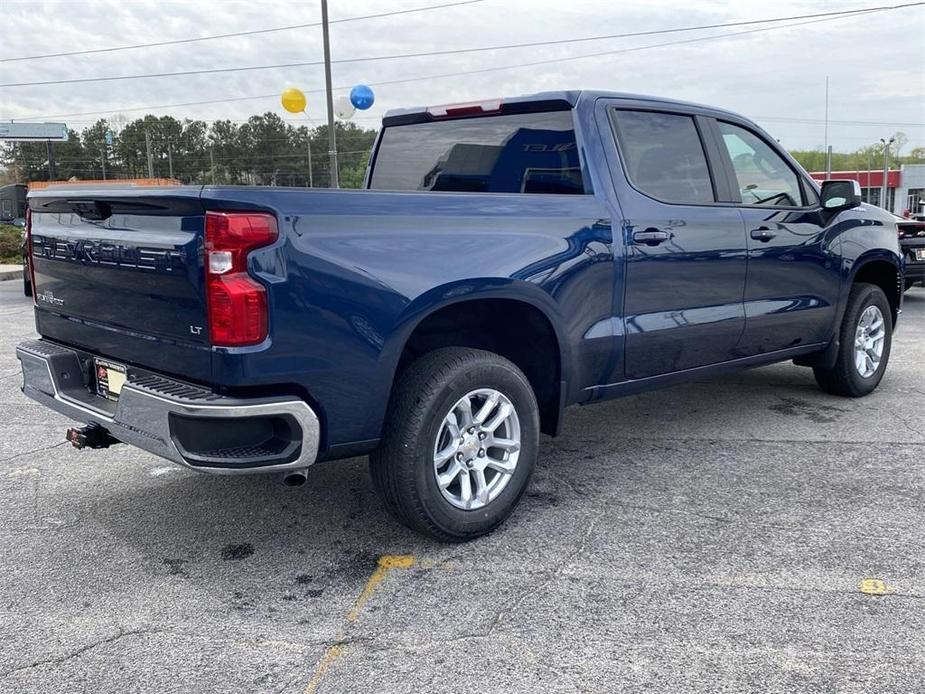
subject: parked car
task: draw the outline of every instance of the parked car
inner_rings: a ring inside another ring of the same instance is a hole
[[[897,217],[897,227],[901,250],[905,260],[905,289],[909,289],[917,283],[925,287],[925,220],[905,219]]]
[[[489,102],[394,111],[386,115],[370,161],[365,191],[216,186],[149,189],[56,188],[32,192],[29,237],[39,339],[19,345],[26,395],[86,425],[69,430],[68,439],[80,448],[126,442],[195,470],[219,474],[281,471],[289,484],[301,483],[313,462],[369,454],[372,480],[387,509],[403,524],[439,539],[459,542],[488,533],[510,514],[528,485],[543,433],[557,435],[566,405],[587,404],[727,371],[788,360],[813,368],[818,384],[829,393],[856,398],[874,391],[884,374],[902,301],[902,264],[895,221],[887,212],[861,202],[856,181],[826,181],[821,189],[773,139],[749,120],[726,111],[666,99],[574,90]]]

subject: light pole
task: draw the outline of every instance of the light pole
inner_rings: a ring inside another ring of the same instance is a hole
[[[321,0],[323,44],[328,126],[330,172],[329,176],[329,187],[334,188],[339,187],[334,114],[329,36],[327,0]]]
[[[889,212],[889,206],[887,197],[888,193],[888,182],[889,148],[895,141],[895,137],[890,137],[889,140],[880,137],[880,141],[883,145],[883,177],[881,191],[881,207]]]

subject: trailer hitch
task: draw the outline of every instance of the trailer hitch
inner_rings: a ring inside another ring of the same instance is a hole
[[[66,440],[70,442],[74,448],[81,449],[85,448],[98,449],[107,448],[111,445],[120,443],[120,441],[111,436],[107,430],[98,424],[92,423],[82,427],[71,427],[67,429],[66,436]]]

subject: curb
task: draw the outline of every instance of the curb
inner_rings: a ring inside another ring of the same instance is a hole
[[[6,271],[0,272],[0,281],[23,279],[23,270],[19,269],[19,270]]]

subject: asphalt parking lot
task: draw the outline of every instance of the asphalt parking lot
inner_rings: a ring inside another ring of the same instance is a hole
[[[468,545],[446,546],[423,540],[390,520],[374,495],[363,458],[315,466],[302,489],[285,488],[274,477],[212,478],[188,472],[128,446],[80,453],[62,442],[67,421],[22,397],[14,345],[34,334],[31,307],[18,282],[0,283],[0,628],[0,692],[25,692],[668,691],[913,692],[925,687],[925,289],[910,290],[886,378],[877,392],[864,400],[840,400],[817,391],[810,371],[784,364],[569,412],[563,437],[544,440],[535,477],[519,510],[499,532]],[[859,589],[863,579],[881,579],[887,595],[867,595]]]

